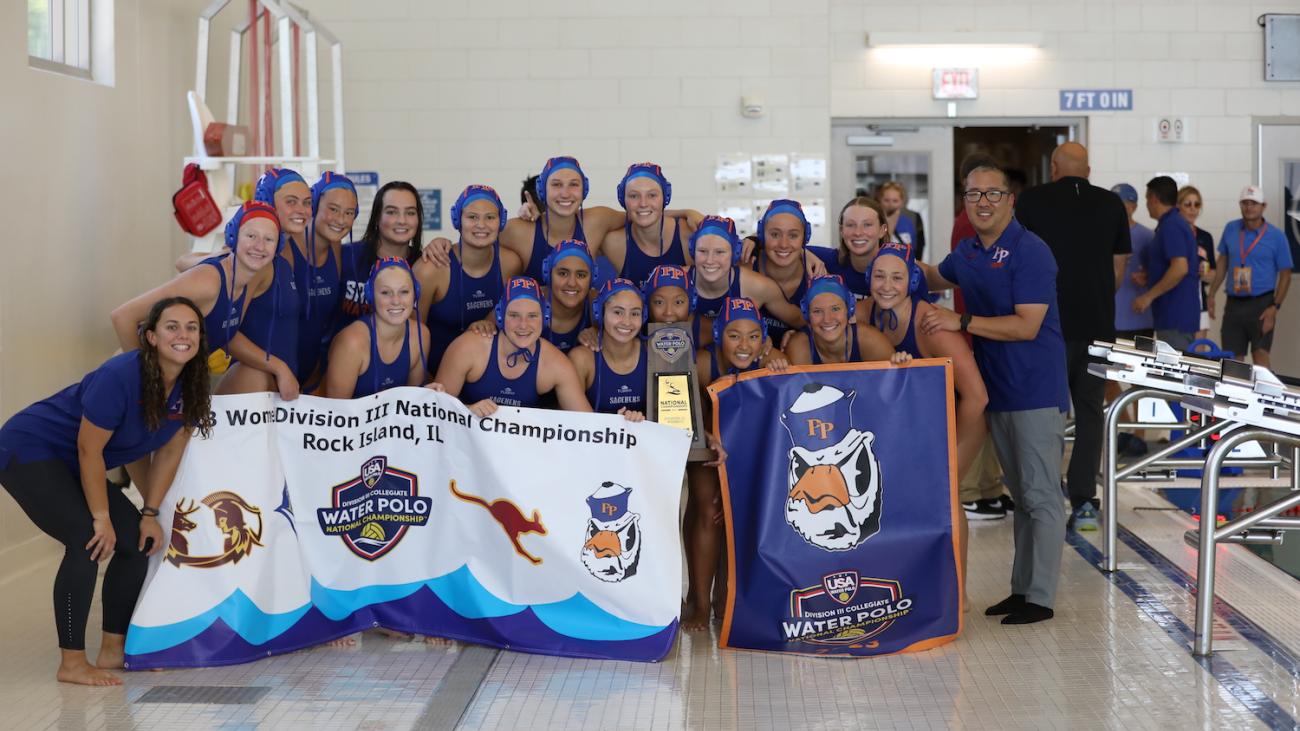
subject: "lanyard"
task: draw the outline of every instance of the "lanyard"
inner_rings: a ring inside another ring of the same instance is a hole
[[[1246,230],[1244,224],[1239,232],[1239,251],[1242,267],[1246,266],[1246,259],[1260,241],[1267,230],[1268,224],[1264,221],[1259,232],[1255,237],[1249,247],[1245,247],[1244,243],[1245,233]]]

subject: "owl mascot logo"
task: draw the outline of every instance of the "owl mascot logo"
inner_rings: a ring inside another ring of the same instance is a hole
[[[593,576],[605,582],[616,583],[635,575],[639,564],[641,544],[641,533],[639,525],[639,514],[628,511],[631,488],[607,481],[586,499],[591,513],[581,554],[581,562]]]
[[[853,429],[851,414],[854,391],[845,392],[828,385],[813,383],[806,386],[789,409],[782,414],[782,421],[792,440],[789,458],[786,521],[809,544],[828,551],[844,551],[854,548],[878,532],[880,527],[881,495],[880,466],[872,450],[874,434]]]

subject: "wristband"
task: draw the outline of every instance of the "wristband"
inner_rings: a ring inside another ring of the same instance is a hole
[[[964,332],[968,332],[968,328],[972,318],[972,315],[969,313],[962,313],[960,320],[960,331],[964,333]]]
[[[1281,305],[1282,306],[1280,302],[1276,301],[1275,300],[1272,304],[1273,307],[1280,310]]]
[[[143,517],[159,517],[159,509],[147,506],[142,508],[140,512]]]

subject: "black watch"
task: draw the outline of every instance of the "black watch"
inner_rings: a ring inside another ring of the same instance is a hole
[[[962,313],[960,319],[960,332],[968,332],[968,328],[972,318],[972,315],[969,313]]]

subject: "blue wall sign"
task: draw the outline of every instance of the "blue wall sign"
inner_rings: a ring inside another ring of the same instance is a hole
[[[418,189],[419,195],[423,210],[423,230],[441,230],[441,189]]]
[[[1074,90],[1060,90],[1059,95],[1060,111],[1101,110],[1105,111],[1132,110],[1133,93],[1131,89],[1078,89]]]

